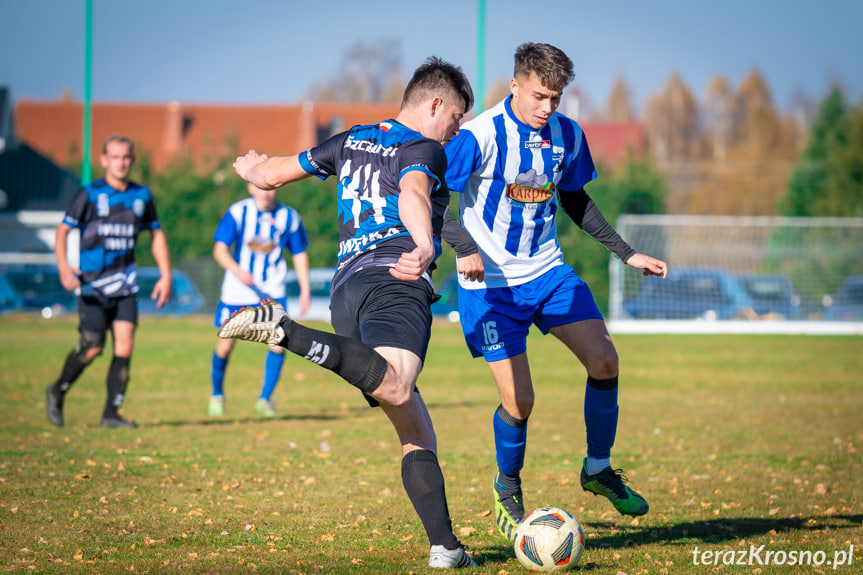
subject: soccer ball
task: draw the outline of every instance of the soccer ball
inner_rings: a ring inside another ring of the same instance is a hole
[[[577,565],[584,550],[584,534],[579,522],[569,513],[561,508],[551,507],[543,507],[534,510],[524,517],[517,527],[514,546],[515,553],[521,564],[533,572],[554,573],[568,571]]]

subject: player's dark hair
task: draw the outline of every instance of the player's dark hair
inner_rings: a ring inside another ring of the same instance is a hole
[[[451,96],[460,98],[465,104],[465,113],[472,108],[474,101],[474,96],[472,88],[466,76],[460,67],[451,64],[438,57],[433,56],[428,58],[421,66],[416,69],[404,92],[401,108],[415,104],[435,96]]]
[[[126,144],[129,146],[130,155],[134,156],[134,143],[129,137],[115,133],[111,135],[103,142],[102,149],[102,153],[106,155],[108,146],[112,142],[116,142]]]
[[[519,78],[528,78],[531,72],[535,72],[542,83],[548,89],[560,92],[574,79],[573,64],[563,51],[549,44],[533,43],[524,43],[517,48],[515,55],[514,77]]]

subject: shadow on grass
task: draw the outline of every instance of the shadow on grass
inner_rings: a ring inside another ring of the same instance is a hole
[[[604,534],[588,540],[587,545],[591,547],[612,548],[630,547],[636,545],[662,543],[679,544],[690,543],[694,541],[717,544],[722,542],[766,534],[772,531],[779,533],[791,531],[823,531],[826,527],[832,530],[859,529],[863,523],[863,514],[809,517],[767,518],[726,518],[709,521],[687,522],[662,526],[630,527],[616,533]],[[588,525],[594,533],[603,530],[620,530],[619,526],[609,522],[599,522]]]
[[[329,414],[319,413],[317,414],[287,414],[274,417],[257,417],[253,416],[243,417],[224,417],[216,419],[192,420],[175,420],[169,421],[165,420],[161,421],[138,423],[138,428],[178,427],[193,426],[218,426],[227,425],[232,426],[240,424],[260,424],[269,423],[277,421],[323,421],[343,419],[352,415],[348,414]]]

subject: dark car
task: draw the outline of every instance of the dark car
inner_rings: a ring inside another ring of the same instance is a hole
[[[49,318],[75,312],[78,304],[77,296],[63,287],[56,266],[47,264],[24,264],[8,266],[4,272],[7,279],[21,298],[22,310],[37,311],[45,318]]]
[[[623,308],[629,316],[639,319],[705,319],[709,320],[748,317],[752,315],[753,301],[738,279],[727,270],[719,268],[693,268],[672,268],[665,280],[654,275],[645,278],[632,296],[623,302]]]
[[[0,314],[3,314],[18,310],[21,306],[21,300],[14,288],[8,281],[5,276],[0,275]]]
[[[780,315],[786,319],[794,319],[800,316],[801,298],[795,291],[789,278],[780,274],[752,274],[737,276],[741,283],[752,299],[754,312],[759,316]]]
[[[848,278],[842,283],[837,291],[832,297],[832,301],[824,313],[824,319],[831,321],[859,321],[863,320],[863,275],[856,275]]]
[[[172,297],[164,307],[158,308],[155,300],[150,299],[153,288],[161,276],[158,267],[139,267],[138,272],[138,305],[139,313],[145,315],[183,315],[198,312],[205,306],[205,300],[199,289],[192,279],[183,270],[172,269]]]
[[[458,304],[458,274],[454,272],[445,277],[440,283],[435,285],[436,291],[441,297],[438,301],[432,304],[431,309],[434,316],[442,317],[452,322],[458,322],[460,318]]]

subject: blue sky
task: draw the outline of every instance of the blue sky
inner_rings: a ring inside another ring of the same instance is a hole
[[[394,38],[400,43],[404,68],[410,71],[429,55],[437,55],[462,66],[476,86],[477,62],[477,0],[359,0],[242,0],[93,0],[93,100],[100,101],[219,103],[294,103],[313,84],[333,79],[346,50],[365,38]],[[858,103],[863,95],[863,33],[863,3],[856,0],[591,0],[486,0],[486,87],[511,76],[513,50],[524,41],[548,42],[561,48],[574,60],[577,86],[595,107],[602,107],[617,76],[623,74],[631,85],[634,106],[640,114],[648,97],[661,89],[673,72],[678,72],[699,98],[712,77],[722,73],[735,87],[751,69],[759,69],[771,87],[776,105],[787,107],[796,91],[817,102],[834,82],[840,82],[851,102]],[[84,0],[0,0],[0,85],[10,86],[13,98],[57,99],[68,89],[79,100],[83,94],[83,42]]]

